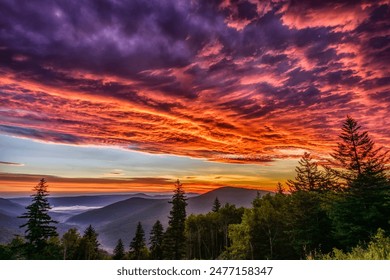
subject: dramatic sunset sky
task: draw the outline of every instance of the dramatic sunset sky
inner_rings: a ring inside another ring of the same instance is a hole
[[[304,152],[310,152],[316,160],[326,160],[338,140],[341,124],[348,114],[356,119],[380,147],[390,148],[390,1],[304,1],[209,0],[57,1],[26,1],[2,0],[0,4],[0,195],[29,193],[41,177],[46,177],[52,193],[152,191],[163,192],[172,190],[174,180],[180,179],[187,191],[204,191],[221,186],[238,186],[274,190],[276,183],[294,177],[294,168]]]

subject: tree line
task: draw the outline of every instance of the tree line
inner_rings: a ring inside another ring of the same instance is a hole
[[[185,245],[186,239],[183,233],[185,228],[187,199],[181,183],[177,180],[172,198],[169,202],[172,206],[169,217],[168,227],[165,232],[162,223],[157,220],[153,226],[150,235],[150,247],[146,246],[145,234],[140,221],[137,226],[135,234],[127,252],[121,239],[119,239],[112,255],[101,248],[101,245],[98,240],[99,235],[92,225],[89,225],[81,236],[76,228],[71,228],[60,238],[55,225],[59,222],[53,220],[48,213],[51,208],[47,198],[49,194],[46,180],[43,177],[34,189],[35,193],[32,196],[32,203],[26,207],[27,212],[18,217],[27,221],[19,227],[25,228],[25,236],[17,236],[8,244],[0,244],[0,259],[61,259],[68,260],[131,259],[135,260],[148,259],[180,259],[184,257],[185,253]]]
[[[234,205],[226,204],[222,206],[217,197],[208,214],[186,215],[187,199],[181,183],[177,181],[172,199],[168,202],[172,204],[166,231],[160,221],[156,221],[150,233],[149,243],[146,239],[141,220],[137,225],[134,237],[127,248],[119,238],[112,255],[101,249],[98,240],[98,234],[92,226],[88,227],[81,236],[76,229],[70,229],[60,239],[56,231],[55,223],[49,215],[50,206],[47,201],[47,185],[43,178],[37,186],[30,205],[26,207],[27,212],[20,217],[28,221],[21,226],[26,228],[25,237],[16,237],[8,244],[0,246],[0,257],[9,259],[187,259],[390,259],[390,179],[387,172],[389,160],[388,154],[381,148],[377,148],[366,131],[362,132],[361,128],[353,118],[347,117],[343,124],[337,147],[331,154],[327,164],[320,165],[309,153],[305,153],[297,164],[295,178],[287,181],[284,186],[279,182],[274,193],[256,197],[250,208],[238,208]]]

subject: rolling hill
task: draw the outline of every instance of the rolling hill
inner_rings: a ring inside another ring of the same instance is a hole
[[[130,198],[135,197],[142,197],[152,199],[157,199],[166,198],[170,196],[164,196],[158,195],[154,196],[141,193],[137,193],[135,194],[99,195],[89,195],[77,196],[55,197],[49,197],[48,200],[52,207],[58,207],[60,206],[65,207],[69,207],[77,205],[87,206],[91,207],[92,206],[102,207],[110,204]],[[29,205],[31,202],[31,197],[20,197],[18,198],[12,198],[8,200],[19,204],[25,206]]]
[[[70,224],[87,225],[91,224],[95,224],[102,225],[121,218],[128,215],[136,215],[139,213],[155,204],[159,204],[162,202],[167,203],[168,199],[161,200],[141,198],[137,197],[133,197],[122,201],[111,204],[102,208],[87,211],[69,218],[66,222]]]
[[[7,215],[12,216],[17,216],[22,214],[25,210],[25,208],[21,205],[4,198],[0,198],[0,212]]]
[[[216,196],[222,205],[226,203],[233,204],[239,207],[250,207],[252,202],[259,192],[261,196],[269,192],[249,189],[230,187],[222,187],[201,195],[197,197],[190,198],[188,201],[187,213],[205,213],[210,212]]]
[[[26,211],[24,207],[18,204],[8,200],[9,199],[0,198],[0,243],[4,243],[9,242],[13,238],[15,234],[21,234],[22,230],[18,227],[24,222],[24,220],[16,218],[20,215]]]

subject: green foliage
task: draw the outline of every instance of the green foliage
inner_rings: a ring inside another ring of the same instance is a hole
[[[181,259],[185,256],[186,248],[185,226],[187,199],[185,193],[179,180],[176,181],[175,186],[174,194],[171,201],[172,207],[169,217],[168,227],[164,235],[163,246],[164,254],[164,258],[169,259]]]
[[[339,194],[332,202],[332,207],[329,214],[332,219],[335,238],[339,241],[339,246],[343,249],[350,249],[360,242],[368,241],[370,235],[374,234],[377,227],[383,227],[388,233],[390,229],[389,220],[390,215],[389,210],[389,198],[388,194],[382,194],[379,192],[363,191],[364,195],[361,195],[351,190],[349,190],[344,193]]]
[[[0,259],[5,260],[22,260],[27,258],[26,245],[24,238],[23,238],[19,236],[14,237],[9,244],[1,245],[0,246]]]
[[[217,259],[226,247],[230,245],[230,241],[228,237],[228,233],[229,225],[240,223],[243,212],[243,208],[236,208],[234,205],[226,204],[216,212],[213,211],[206,214],[192,215],[187,218],[186,223],[187,249],[187,257],[190,259]]]
[[[292,194],[289,205],[287,209],[286,217],[288,225],[288,229],[286,232],[290,239],[289,243],[293,247],[295,256],[301,259],[311,252],[321,250],[324,252],[329,252],[334,244],[331,227],[331,221],[327,213],[326,206],[327,201],[325,194],[309,191],[299,191]]]
[[[218,225],[222,232],[223,243],[222,243],[224,248],[229,246],[230,242],[228,237],[228,233],[229,227],[232,224],[236,224],[241,222],[242,216],[244,212],[244,208],[236,208],[236,206],[228,203],[227,203],[217,212],[219,212]]]
[[[63,248],[63,259],[66,260],[73,260],[77,259],[78,251],[77,251],[80,245],[81,240],[81,236],[76,228],[71,228],[62,236],[61,240]]]
[[[249,222],[250,232],[251,256],[247,256],[253,259],[290,259],[291,249],[288,245],[288,237],[285,233],[287,230],[287,222],[286,215],[288,212],[288,208],[290,197],[282,194],[273,195],[268,194],[260,198],[256,198],[253,203],[253,209],[251,219]]]
[[[326,210],[322,206],[322,194],[316,192],[302,191],[298,191],[288,195],[278,193],[274,195],[269,194],[255,199],[251,209],[246,209],[241,224],[237,225],[231,225],[229,229],[229,236],[233,243],[224,254],[224,258],[229,259],[295,259],[304,258],[308,252],[314,252],[320,248],[324,251],[330,251],[332,243],[330,221],[326,214]]]
[[[13,258],[11,258],[12,254],[10,248],[9,249],[8,245],[0,244],[0,260],[8,260]]]
[[[100,247],[99,249],[100,244],[98,241],[98,234],[92,226],[93,225],[89,225],[84,232],[83,236],[80,241],[79,244],[77,251],[77,259],[86,260],[95,260],[100,259],[101,255],[100,254]]]
[[[230,224],[228,234],[232,244],[228,247],[226,249],[220,256],[221,259],[236,260],[249,259],[253,259],[252,254],[253,256],[253,248],[251,242],[251,230],[250,223],[253,212],[252,214],[253,209],[245,209],[245,211],[242,218],[242,222],[239,224]]]
[[[214,252],[219,233],[217,228],[216,213],[211,212],[205,215],[191,215],[187,218],[186,225],[186,235],[188,240],[187,247],[188,252],[187,253],[189,259],[215,259],[218,254]]]
[[[136,229],[135,235],[133,239],[130,244],[129,257],[134,260],[140,260],[147,259],[148,257],[148,250],[146,246],[146,243],[144,231],[141,223],[139,222]]]
[[[367,246],[359,245],[355,247],[349,252],[344,252],[341,250],[334,248],[332,252],[327,254],[314,256],[316,259],[331,260],[390,260],[390,238],[386,236],[384,230],[378,228],[377,232],[371,239]]]
[[[119,239],[115,248],[114,247],[113,255],[113,259],[116,260],[121,260],[125,259],[126,255],[125,248],[124,250],[124,245],[122,241],[122,239]]]
[[[163,247],[164,230],[162,225],[160,221],[158,219],[153,226],[151,231],[150,234],[150,257],[154,260],[159,260],[163,259]]]
[[[50,224],[54,224],[58,223],[50,218],[48,212],[51,208],[47,198],[49,194],[47,190],[47,183],[43,177],[34,189],[35,192],[32,196],[32,203],[26,207],[27,212],[18,218],[27,219],[26,223],[20,226],[21,228],[26,227],[25,233],[25,237],[28,242],[26,245],[27,254],[29,259],[44,259],[47,257],[43,253],[48,243],[49,238],[57,236],[56,227]]]
[[[48,240],[46,245],[41,253],[40,252],[41,258],[40,256],[41,259],[52,260],[58,260],[62,258],[63,256],[63,247],[61,243],[61,241],[58,236],[54,236],[56,237],[50,237]]]

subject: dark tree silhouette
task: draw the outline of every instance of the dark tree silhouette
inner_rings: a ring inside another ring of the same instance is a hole
[[[285,190],[282,184],[283,183],[278,182],[276,188],[276,193],[280,194],[284,194]]]
[[[130,248],[129,255],[130,259],[139,260],[146,259],[148,254],[148,249],[147,251],[145,236],[143,228],[141,222],[138,222],[134,238],[133,239],[130,244]]]
[[[150,233],[150,250],[151,258],[155,260],[158,260],[163,259],[163,251],[162,246],[164,234],[164,230],[162,225],[160,221],[158,219],[153,226],[153,227]]]
[[[317,163],[313,161],[310,154],[305,152],[301,159],[300,159],[298,163],[300,165],[295,168],[296,174],[295,180],[288,180],[287,184],[289,187],[291,192],[302,191],[310,191],[321,192],[326,190],[330,188],[330,184],[325,173],[319,170]]]
[[[98,234],[92,226],[93,225],[89,225],[85,231],[83,236],[80,242],[78,250],[78,257],[79,259],[90,260],[96,260],[100,258],[99,249],[100,244],[98,241]]]
[[[185,256],[186,247],[185,226],[187,199],[185,193],[179,180],[176,180],[174,194],[171,201],[168,202],[172,204],[172,206],[169,217],[168,227],[166,232],[164,236],[164,242],[163,246],[164,250],[164,257],[168,259],[181,259]]]
[[[122,260],[124,259],[126,255],[123,242],[122,243],[122,239],[119,239],[115,248],[114,249],[113,254],[114,252],[113,259],[116,260]]]
[[[32,203],[26,207],[27,212],[23,214],[18,218],[28,219],[26,223],[19,227],[26,227],[25,233],[25,237],[28,242],[28,258],[33,258],[32,254],[38,253],[43,251],[43,249],[47,246],[49,238],[57,236],[56,228],[53,224],[58,223],[52,219],[48,213],[51,208],[47,198],[49,194],[47,190],[47,183],[43,177],[34,189],[35,193],[32,196]],[[35,257],[41,258],[37,256]]]
[[[214,212],[218,212],[221,207],[221,204],[218,198],[219,197],[216,197],[213,204],[212,211]]]
[[[330,251],[334,242],[331,227],[331,221],[327,213],[325,205],[327,194],[314,191],[299,191],[291,194],[289,202],[286,210],[288,213],[286,216],[288,227],[287,233],[290,240],[289,242],[293,247],[299,258],[304,258],[309,254],[314,254],[316,250],[320,250],[325,253]]]
[[[371,235],[375,234],[378,228],[382,228],[386,231],[390,231],[390,225],[389,221],[390,213],[390,184],[386,174],[386,164],[389,159],[386,152],[382,152],[380,148],[375,148],[374,142],[370,138],[367,132],[361,132],[361,128],[354,119],[348,116],[342,127],[342,132],[340,136],[341,141],[332,156],[334,159],[333,163],[337,167],[332,170],[337,176],[340,183],[344,185],[343,191],[334,202],[331,213],[334,224],[334,229],[337,239],[340,241],[342,248],[348,249],[354,246],[359,242],[368,241]]]
[[[347,183],[355,179],[360,175],[364,173],[368,173],[371,175],[378,175],[384,177],[385,165],[389,160],[386,152],[382,152],[382,147],[378,148],[374,148],[374,143],[368,135],[367,131],[361,132],[361,126],[358,125],[356,120],[348,116],[342,127],[342,132],[340,136],[341,142],[339,142],[336,151],[330,155],[334,158],[333,164],[334,164],[341,169],[337,170],[337,174],[340,178],[345,179]]]

